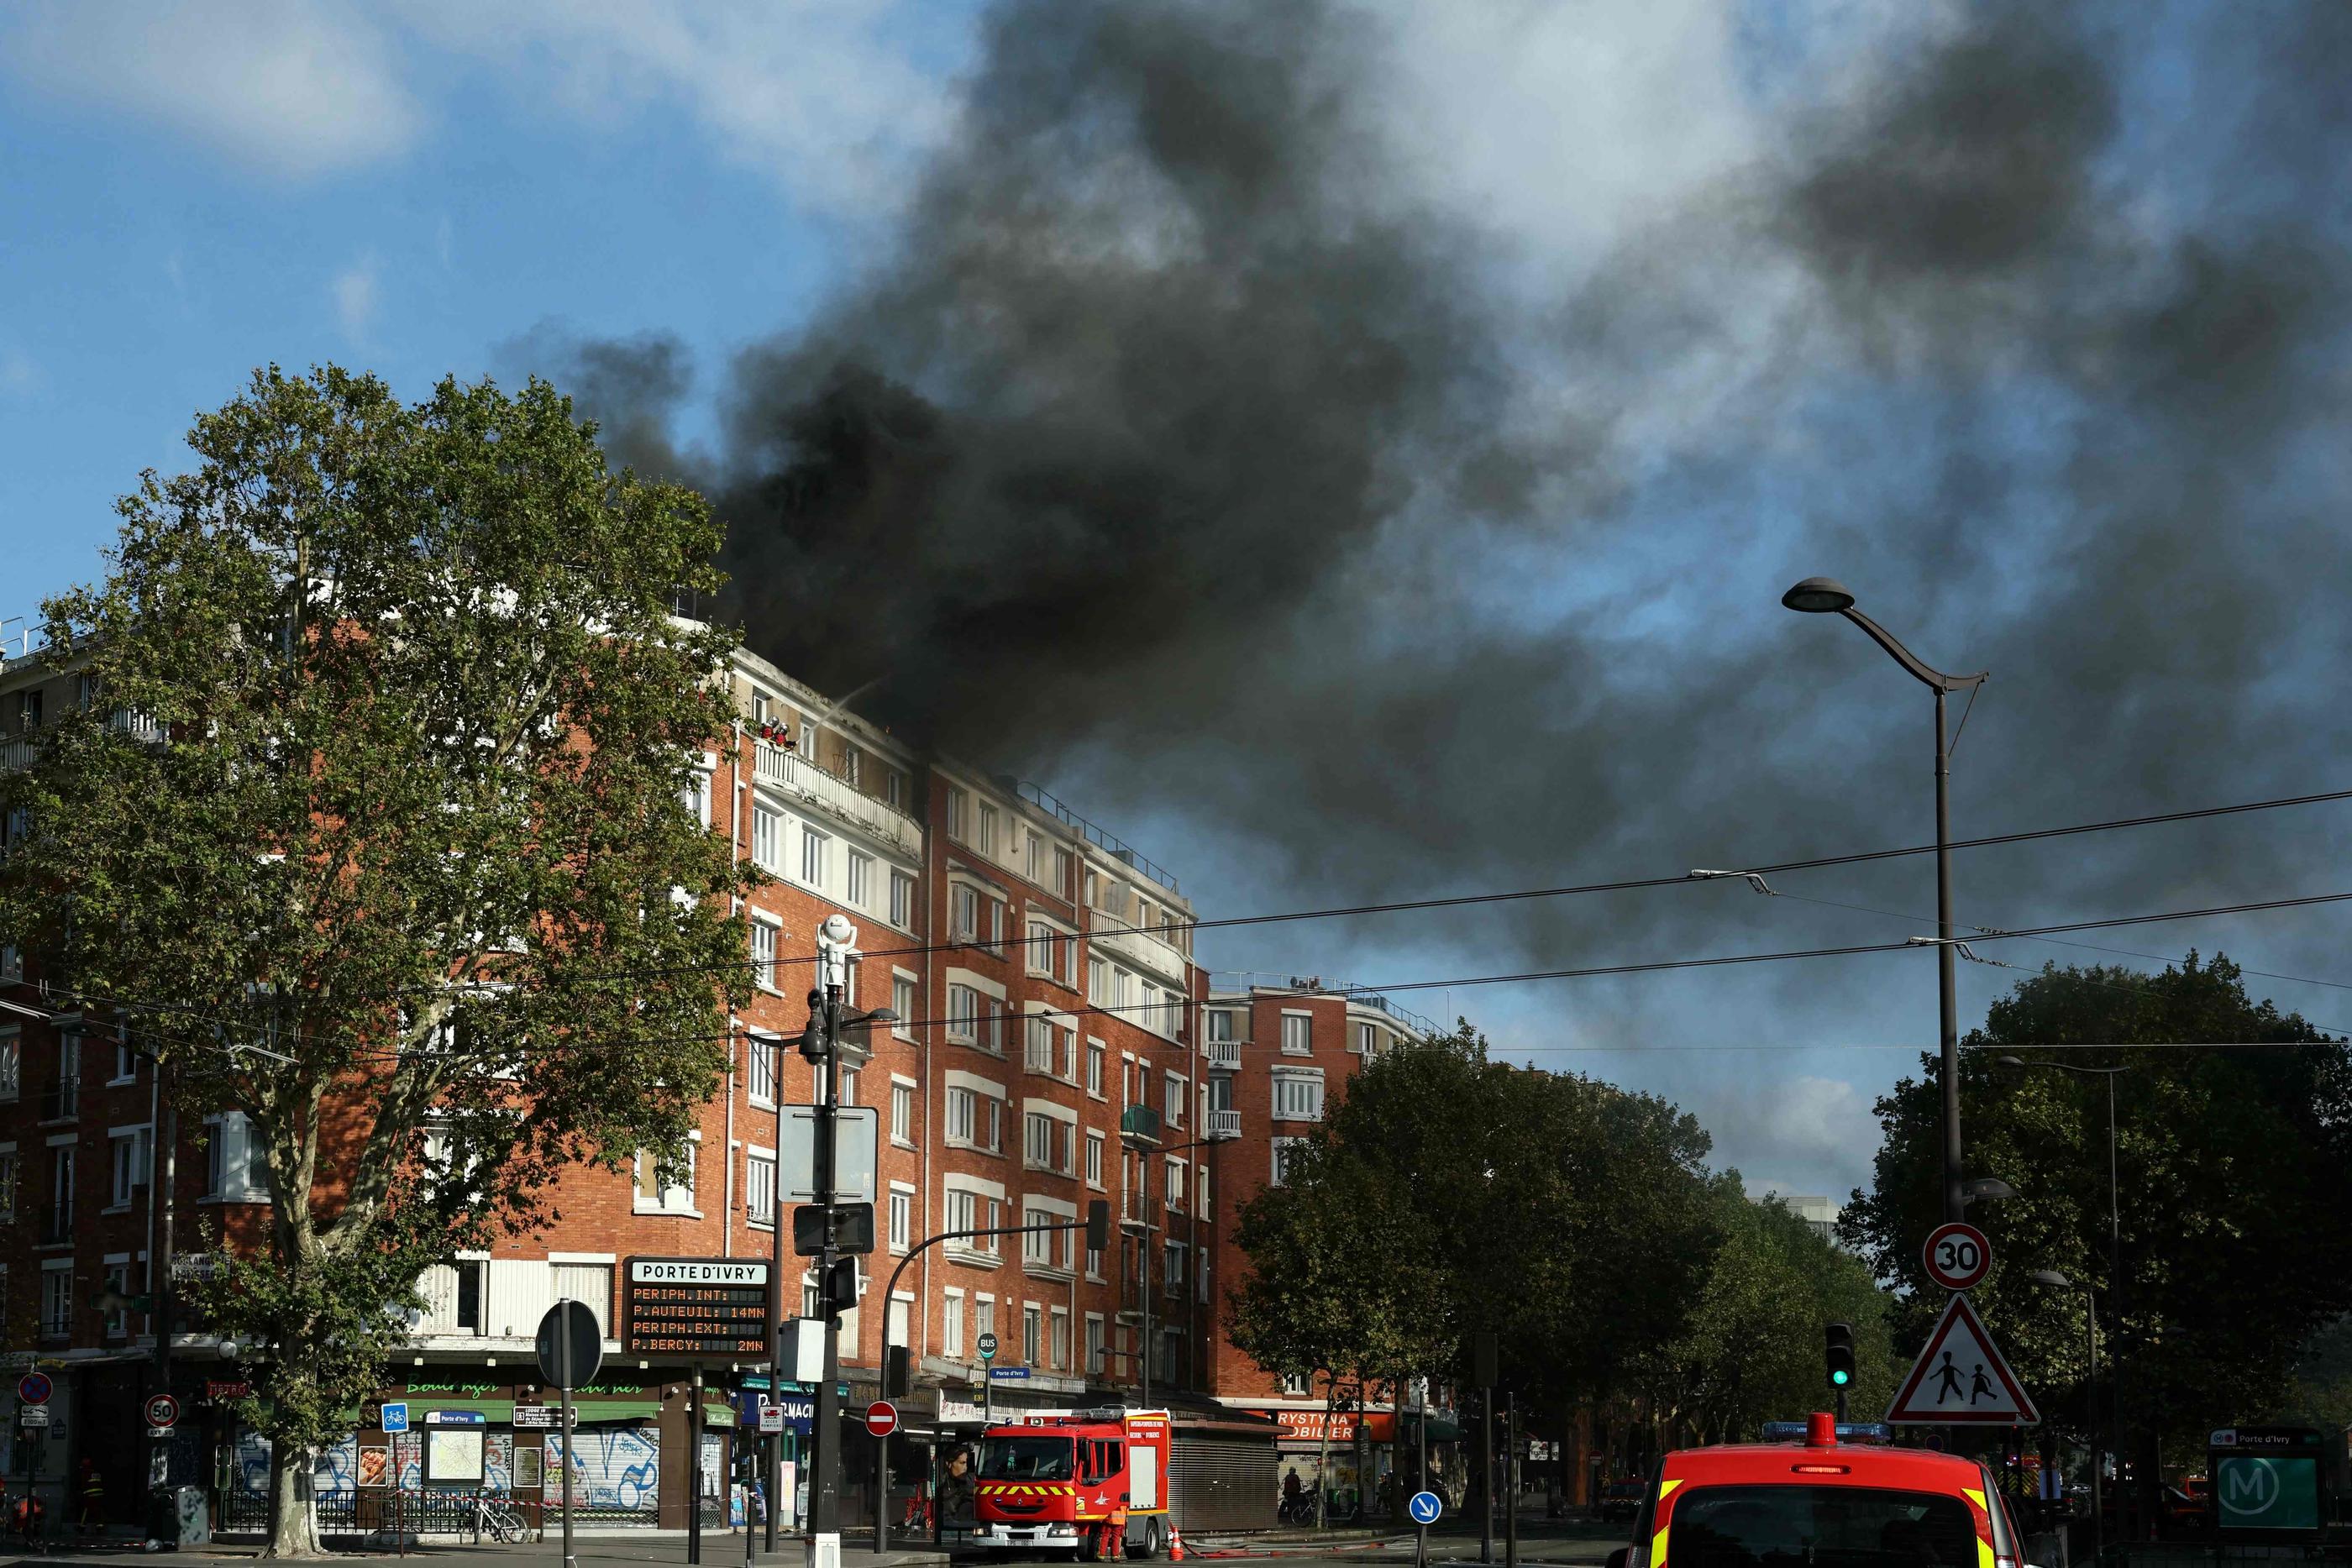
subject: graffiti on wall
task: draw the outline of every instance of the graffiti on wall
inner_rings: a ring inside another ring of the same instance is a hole
[[[649,1427],[577,1431],[569,1444],[562,1433],[551,1433],[546,1440],[553,1463],[568,1479],[575,1505],[589,1509],[633,1512],[655,1511],[658,1501],[659,1430]]]
[[[516,1440],[511,1433],[492,1433],[486,1436],[484,1450],[484,1472],[483,1484],[486,1490],[497,1493],[510,1493],[513,1490],[513,1458]]]
[[[232,1463],[232,1477],[236,1491],[246,1499],[266,1503],[270,1490],[271,1448],[269,1439],[261,1433],[241,1427],[236,1437]]]

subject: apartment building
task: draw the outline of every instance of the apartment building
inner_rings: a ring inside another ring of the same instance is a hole
[[[1440,1033],[1435,1023],[1380,996],[1316,977],[1221,972],[1211,978],[1202,1010],[1206,1080],[1203,1114],[1216,1130],[1233,1140],[1217,1149],[1218,1176],[1227,1217],[1268,1185],[1281,1185],[1287,1149],[1316,1126],[1358,1070],[1396,1046]],[[1227,1406],[1267,1415],[1280,1426],[1279,1462],[1313,1482],[1326,1423],[1325,1390],[1306,1368],[1263,1368],[1220,1335],[1213,1343],[1205,1389]],[[1394,1446],[1393,1411],[1375,1410],[1360,1416],[1344,1413],[1331,1421],[1332,1485],[1344,1491],[1357,1484],[1352,1449],[1360,1418],[1372,1451],[1373,1473],[1361,1479],[1369,1497]],[[1221,1250],[1211,1260],[1222,1278],[1237,1278],[1248,1268],[1227,1225],[1216,1233]],[[1450,1421],[1432,1414],[1431,1441],[1450,1442],[1458,1437]]]
[[[322,1507],[386,1479],[429,1489],[462,1480],[433,1474],[424,1431],[383,1433],[382,1405],[405,1404],[413,1427],[479,1427],[483,1483],[530,1495],[553,1460],[538,1431],[514,1427],[516,1406],[541,1402],[530,1337],[553,1299],[585,1300],[607,1323],[606,1368],[578,1398],[584,1424],[573,1464],[590,1510],[610,1523],[683,1524],[698,1430],[707,1503],[719,1500],[733,1450],[730,1394],[757,1377],[751,1365],[709,1366],[698,1419],[688,1368],[621,1359],[614,1275],[631,1256],[768,1257],[775,1248],[783,1108],[816,1098],[812,1068],[796,1054],[819,924],[839,913],[859,927],[852,1003],[891,1008],[900,1021],[850,1042],[841,1097],[877,1116],[877,1247],[841,1336],[847,1410],[878,1396],[885,1338],[910,1348],[918,1384],[894,1466],[910,1484],[926,1460],[926,1440],[976,1431],[983,1403],[1012,1409],[1200,1384],[1213,1362],[1221,1259],[1214,1237],[1192,908],[1171,874],[1037,788],[921,756],[747,652],[731,670],[739,722],[702,754],[687,804],[775,880],[745,907],[757,996],[730,1019],[730,1068],[677,1169],[567,1173],[539,1230],[434,1267],[394,1378],[317,1470]],[[126,1519],[144,1489],[146,1438],[131,1412],[152,1386],[152,1252],[165,1202],[175,1217],[180,1270],[195,1270],[202,1225],[251,1245],[267,1221],[267,1176],[235,1116],[183,1134],[169,1196],[152,1181],[161,1107],[134,1020],[54,1015],[9,954],[1,953],[0,1136],[1,1218],[23,1242],[0,1281],[8,1349],[58,1369],[51,1427],[36,1448],[1,1411],[0,1466],[58,1494],[84,1457],[97,1463]],[[223,1528],[257,1525],[267,1511],[268,1449],[228,1412],[244,1389],[240,1348],[183,1319],[173,1385],[188,1414],[174,1437],[173,1481],[222,1486],[216,1513]],[[87,682],[20,657],[0,667],[0,766],[23,766],[43,716],[95,697]],[[919,1244],[942,1231],[1076,1223],[1095,1198],[1112,1204],[1120,1226],[1108,1254],[1088,1251],[1079,1230]],[[871,1442],[845,1442],[852,1514],[875,1495]],[[984,1332],[999,1336],[996,1366],[1029,1375],[984,1384],[976,1347]],[[787,1265],[803,1301],[814,1310],[814,1273]]]

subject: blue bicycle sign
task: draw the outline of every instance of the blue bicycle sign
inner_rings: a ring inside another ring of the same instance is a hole
[[[1436,1493],[1426,1490],[1416,1492],[1409,1500],[1408,1507],[1410,1517],[1418,1525],[1426,1526],[1435,1523],[1443,1513],[1443,1502]]]

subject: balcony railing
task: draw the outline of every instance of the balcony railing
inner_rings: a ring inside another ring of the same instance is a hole
[[[1213,1071],[1233,1072],[1239,1071],[1241,1064],[1241,1049],[1239,1041],[1228,1040],[1205,1041],[1205,1056],[1207,1068]]]
[[[1091,842],[1171,892],[1180,890],[1175,877],[1089,821],[1074,813],[1056,798],[1034,783],[1024,780],[1013,781],[1018,796],[1049,813]]]
[[[1206,1112],[1205,1135],[1212,1139],[1226,1139],[1240,1137],[1242,1131],[1241,1113],[1236,1109],[1211,1109]]]
[[[34,742],[27,737],[11,737],[0,740],[0,771],[18,771],[29,768],[34,761]]]
[[[822,807],[832,814],[870,832],[896,849],[912,855],[920,852],[922,831],[915,820],[793,753],[761,740],[756,743],[755,774],[759,780]]]
[[[1161,1135],[1161,1115],[1156,1109],[1145,1104],[1135,1104],[1128,1107],[1121,1115],[1119,1130],[1123,1137],[1142,1142],[1159,1143]]]

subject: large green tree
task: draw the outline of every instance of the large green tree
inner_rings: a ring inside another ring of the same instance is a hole
[[[181,1118],[242,1112],[266,1160],[270,1199],[263,1235],[225,1238],[205,1305],[224,1332],[263,1349],[248,1416],[273,1439],[283,1483],[380,1383],[427,1263],[536,1218],[565,1166],[676,1150],[725,1063],[724,1007],[749,988],[741,930],[723,897],[746,873],[680,802],[692,757],[728,724],[727,634],[672,616],[677,594],[714,589],[719,530],[693,493],[612,471],[565,398],[535,380],[517,394],[448,381],[412,406],[373,378],[331,369],[292,377],[271,369],[191,431],[194,470],[128,494],[107,579],[46,605],[50,655],[94,679],[97,705],[43,730],[31,770],[0,784],[0,805],[28,810],[34,831],[0,870],[0,938],[23,944],[59,998],[100,1016],[119,1009],[163,1065]],[[281,1484],[272,1551],[304,1555],[317,1549],[296,1485]]]
[[[1709,1141],[1692,1118],[1665,1102],[1580,1076],[1526,1071],[1489,1060],[1485,1039],[1465,1021],[1454,1035],[1395,1050],[1357,1072],[1299,1150],[1284,1186],[1263,1189],[1244,1208],[1238,1236],[1252,1269],[1229,1297],[1229,1322],[1237,1342],[1268,1365],[1297,1370],[1316,1347],[1321,1317],[1343,1326],[1349,1367],[1410,1306],[1420,1359],[1402,1368],[1372,1364],[1375,1376],[1400,1370],[1461,1377],[1463,1347],[1479,1331],[1500,1336],[1506,1375],[1528,1408],[1561,1415],[1629,1389],[1637,1364],[1683,1333],[1718,1237],[1704,1160]]]
[[[2352,1219],[2342,1200],[2342,1176],[2352,1150],[2352,1065],[2345,1048],[2297,1016],[2248,997],[2236,965],[2195,956],[2154,976],[2115,967],[2044,968],[1997,1002],[1964,1042],[1961,1088],[1969,1175],[2004,1177],[2020,1196],[1977,1205],[1970,1217],[1989,1232],[1997,1263],[1973,1299],[2048,1416],[2080,1428],[2086,1363],[2083,1297],[2032,1283],[2031,1271],[2054,1269],[2095,1291],[2126,1440],[2152,1484],[2160,1452],[2185,1458],[2210,1428],[2252,1417],[2282,1402],[2301,1346],[2352,1301]],[[1842,1223],[1844,1235],[1885,1279],[1906,1288],[1898,1337],[1916,1347],[1944,1297],[1923,1279],[1919,1245],[1939,1218],[1939,1098],[1932,1077],[1905,1080],[1877,1106],[1885,1134],[1870,1192],[1857,1193]],[[1998,1058],[2127,1069],[2115,1079],[2122,1277],[2110,1271],[2107,1081],[2093,1075],[2000,1066]]]

